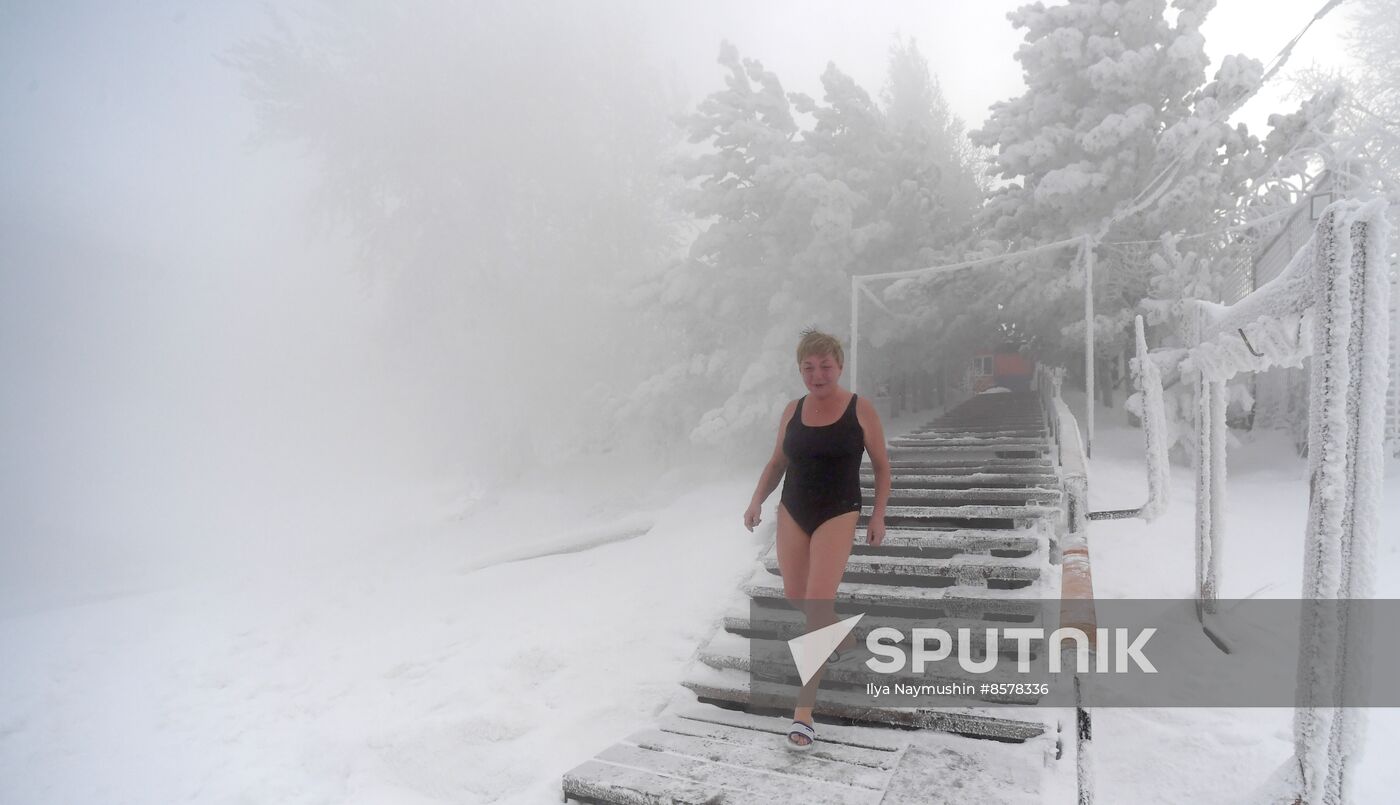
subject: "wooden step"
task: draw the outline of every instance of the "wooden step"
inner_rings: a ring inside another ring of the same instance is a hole
[[[911,446],[891,444],[887,451],[891,458],[898,457],[903,458],[922,455],[938,455],[944,453],[1047,453],[1052,447],[1045,441],[1022,441],[1018,442],[993,443],[977,442],[965,444],[944,444],[933,446]]]
[[[799,774],[793,755],[781,745],[784,736],[773,736],[770,749],[752,747],[652,730],[639,732],[606,749],[593,759],[566,773],[563,783],[565,795],[585,802],[654,805],[661,803],[775,803],[805,801],[845,805],[879,805],[891,772],[870,769],[826,756],[823,762],[802,762]],[[821,774],[844,774],[846,779],[825,779]]]
[[[1016,530],[1000,529],[904,529],[891,527],[886,529],[886,535],[879,546],[864,545],[865,535],[864,528],[857,528],[858,538],[853,546],[853,555],[924,556],[939,556],[946,558],[959,554],[1015,556],[1041,551],[1047,547],[1047,538],[1043,530],[1034,527]]]
[[[980,427],[974,426],[951,426],[947,427],[931,426],[913,430],[901,435],[913,438],[927,436],[956,436],[960,435],[973,436],[987,435],[992,436],[1014,436],[1043,437],[1048,435],[1048,431],[1040,422],[1033,425],[1026,425],[999,427],[991,426]]]
[[[973,468],[985,472],[1002,472],[1004,467],[1019,469],[1029,467],[1039,468],[1043,471],[1055,472],[1055,466],[1052,459],[1047,457],[1012,457],[951,455],[946,457],[934,458],[911,458],[903,460],[914,466],[922,465],[931,468],[945,467],[950,468]],[[868,457],[862,459],[862,468],[871,467]]]
[[[836,688],[828,691],[824,687],[816,697],[813,711],[815,715],[844,718],[864,724],[883,724],[945,731],[978,738],[988,738],[1018,742],[1033,738],[1055,728],[1053,723],[1047,724],[1047,713],[1033,707],[987,707],[977,702],[940,708],[922,707],[884,707],[871,704],[867,695]],[[749,673],[733,669],[717,669],[700,662],[693,662],[682,684],[703,699],[745,705],[752,701]],[[796,704],[798,690],[792,685],[766,683],[763,690],[772,690],[771,703],[774,707],[788,710]]]
[[[1006,487],[998,488],[976,487],[951,489],[934,487],[895,486],[892,479],[890,497],[886,505],[926,505],[946,502],[957,505],[979,504],[1005,506],[1021,506],[1029,504],[1044,505],[1059,505],[1063,493],[1057,488],[1035,487]],[[862,486],[863,492],[873,500],[875,491],[873,486]]]
[[[971,802],[969,791],[997,791],[997,801],[1017,805],[1043,805],[1045,764],[1053,762],[1055,732],[1049,731],[1021,743],[974,740],[948,733],[884,729],[817,721],[818,740],[810,750],[795,754],[784,747],[791,714],[757,715],[706,704],[693,704],[670,711],[653,727],[636,732],[619,742],[645,751],[621,753],[589,760],[563,774],[563,794],[569,801],[629,805],[672,803],[679,805],[827,805],[852,802],[885,805],[926,805],[933,802]],[[679,765],[674,758],[690,761]]]
[[[931,447],[973,445],[985,445],[992,446],[1004,444],[1019,444],[1035,442],[1044,444],[1048,441],[1043,434],[1025,435],[951,434],[936,436],[904,436],[888,440],[890,446],[906,446]]]
[[[1040,617],[1042,598],[1056,598],[1059,593],[1058,574],[1049,574],[1028,586],[1015,589],[992,589],[984,587],[960,586],[935,587],[857,582],[839,583],[834,600],[837,604],[860,605],[942,614],[957,617],[973,617],[1001,623],[1024,623]],[[741,590],[751,598],[787,601],[781,578],[771,573],[760,563]]]
[[[980,562],[963,559],[954,560],[922,557],[880,556],[851,554],[842,579],[884,584],[949,587],[954,585],[998,589],[1016,589],[1027,586],[1040,578],[1045,565],[1044,556],[1034,554],[1021,558],[990,558]],[[766,569],[775,574],[780,574],[778,558],[772,549],[761,560]]]
[[[1004,654],[999,640],[998,648],[1010,670],[973,673],[963,669],[957,659],[958,648],[955,644],[949,659],[926,665],[923,671],[916,673],[907,665],[902,671],[876,674],[865,667],[862,662],[868,656],[863,650],[853,661],[828,666],[823,673],[821,684],[824,691],[840,685],[843,690],[861,692],[870,681],[882,684],[968,684],[976,686],[980,683],[1052,683],[1051,674],[1017,674],[1014,669],[1015,653]],[[709,642],[702,647],[697,656],[699,661],[714,669],[732,669],[761,676],[770,682],[796,681],[797,677],[786,640],[757,636],[745,636],[718,630]],[[967,701],[985,704],[1035,706],[1041,699],[1041,695],[1018,693],[999,695],[979,692],[967,697]],[[983,641],[968,640],[969,646],[985,648],[985,625],[971,628],[969,635],[982,635]],[[957,631],[940,620],[936,625],[955,637]]]
[[[1043,416],[1037,411],[1034,415],[1020,415],[997,418],[938,418],[915,429],[917,431],[925,431],[935,429],[968,429],[972,428],[1005,429],[1024,428],[1031,429],[1044,427],[1045,422]]]
[[[892,475],[916,475],[921,474],[954,476],[984,474],[1019,475],[1040,475],[1053,474],[1055,469],[1048,459],[1035,458],[997,459],[967,457],[958,459],[912,458],[890,460]],[[873,467],[864,463],[861,468],[862,473],[873,475]]]
[[[792,607],[773,602],[755,601],[743,606],[731,607],[721,619],[721,626],[715,633],[723,632],[734,636],[789,640],[807,633],[806,616]],[[959,643],[959,628],[969,628],[969,643],[979,656],[985,656],[987,622],[979,619],[940,617],[935,624],[948,632],[955,648]],[[909,635],[915,627],[931,625],[928,617],[904,617],[881,612],[878,624],[861,619],[851,631],[862,642],[876,625],[889,625]],[[1052,632],[1058,622],[1058,609],[1052,601],[1041,607],[1037,617],[1017,626],[1038,627]],[[1018,649],[1016,642],[998,641],[998,653],[1014,658]],[[1046,642],[1042,639],[1028,640],[1028,648],[1033,659],[1039,658]],[[838,606],[838,617],[848,617],[851,613],[841,611]]]
[[[988,488],[1026,488],[1030,487],[1057,488],[1059,484],[1059,476],[1049,473],[1025,473],[967,472],[963,474],[911,473],[897,472],[891,470],[891,489],[910,488],[943,488],[947,489]],[[862,471],[861,482],[867,488],[874,489],[875,475],[874,471]]]
[[[886,505],[885,518],[887,525],[906,526],[915,521],[948,521],[1007,520],[1015,522],[1029,522],[1038,518],[1048,518],[1061,513],[1058,507],[1034,505],[1022,505],[1018,506],[969,504],[960,506]],[[873,501],[862,507],[860,522],[864,524],[873,513]]]

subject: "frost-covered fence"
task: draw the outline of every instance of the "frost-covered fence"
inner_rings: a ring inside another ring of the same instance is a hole
[[[1076,420],[1060,394],[1065,369],[1036,364],[1035,382],[1044,418],[1055,446],[1055,455],[1067,501],[1066,517],[1052,560],[1062,564],[1060,628],[1077,628],[1087,636],[1090,651],[1096,651],[1097,626],[1087,541],[1088,507],[1088,473],[1086,455]],[[1075,678],[1076,716],[1077,773],[1081,804],[1092,803],[1092,780],[1091,721],[1089,711],[1079,703],[1079,679]]]
[[[1280,366],[1299,366],[1311,356],[1308,443],[1310,502],[1304,541],[1304,580],[1301,599],[1362,599],[1372,595],[1384,455],[1383,446],[1390,317],[1385,202],[1344,200],[1327,207],[1307,244],[1297,252],[1282,273],[1231,307],[1196,301],[1191,308],[1193,347],[1160,355],[1198,382],[1196,542],[1198,614],[1214,613],[1218,587],[1225,486],[1225,382],[1236,374]],[[1363,712],[1356,708],[1314,706],[1312,702],[1350,700],[1363,688],[1367,624],[1349,621],[1350,607],[1303,607],[1293,757],[1281,770],[1290,789],[1306,804],[1347,802],[1347,763],[1360,750]]]
[[[1165,407],[1160,368],[1150,356],[1147,348],[1143,320],[1139,314],[1135,319],[1136,356],[1131,363],[1135,385],[1141,396],[1141,420],[1144,433],[1148,475],[1148,498],[1141,506],[1131,509],[1097,511],[1088,513],[1088,520],[1102,520],[1138,518],[1151,522],[1166,508],[1170,499],[1169,464]]]

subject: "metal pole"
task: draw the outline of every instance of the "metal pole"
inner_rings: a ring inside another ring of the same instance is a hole
[[[853,393],[857,391],[858,379],[858,300],[860,276],[852,275],[851,280],[851,372],[848,385]]]
[[[1093,294],[1092,289],[1094,262],[1094,244],[1090,235],[1084,235],[1085,286],[1084,295],[1085,323],[1086,328],[1085,341],[1086,431],[1084,440],[1086,458],[1092,456],[1092,444],[1094,435],[1095,383],[1094,369]]]

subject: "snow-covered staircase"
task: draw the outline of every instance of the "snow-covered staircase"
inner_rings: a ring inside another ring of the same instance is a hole
[[[565,801],[604,803],[799,803],[1069,802],[1075,800],[1074,709],[1035,707],[1036,697],[972,697],[949,707],[875,706],[864,690],[862,669],[832,665],[824,674],[815,709],[818,740],[810,752],[792,753],[783,744],[798,690],[771,682],[785,708],[755,707],[748,686],[753,674],[777,681],[785,669],[769,668],[760,658],[782,656],[780,643],[803,633],[803,618],[785,599],[774,546],[770,546],[713,636],[700,649],[682,684],[694,695],[682,706],[673,706],[654,728],[636,733],[563,775]],[[1059,568],[1051,564],[1052,542],[1065,521],[1064,495],[1036,393],[980,394],[927,426],[889,441],[893,485],[886,510],[887,534],[879,548],[866,545],[864,531],[874,498],[874,476],[868,465],[861,471],[865,502],[852,554],[836,597],[837,617],[879,605],[884,625],[905,615],[912,620],[937,615],[943,629],[967,624],[977,634],[990,625],[1011,623],[1053,630],[1059,623],[1044,623],[1045,599],[1059,598]],[[993,674],[967,674],[958,669],[891,678],[890,682],[1001,681]],[[853,634],[862,639],[869,630],[857,624]]]

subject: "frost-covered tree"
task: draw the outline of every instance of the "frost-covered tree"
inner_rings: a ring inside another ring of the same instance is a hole
[[[964,121],[953,113],[916,40],[898,40],[890,47],[888,77],[882,96],[892,135],[909,161],[902,167],[904,176],[913,176],[930,165],[939,173],[936,220],[961,226],[970,223],[969,213],[979,207],[986,190],[980,164],[982,155],[967,137]]]
[[[914,266],[930,260],[966,226],[976,196],[958,185],[972,182],[965,161],[941,148],[954,124],[914,45],[899,50],[892,61],[908,71],[911,63],[924,68],[922,101],[930,107],[918,115],[915,79],[903,74],[885,101],[899,106],[900,128],[891,125],[892,115],[833,64],[821,75],[822,99],[784,91],[778,77],[725,42],[718,61],[726,69],[725,88],[706,97],[685,120],[691,143],[708,146],[706,152],[680,159],[679,170],[691,186],[678,196],[678,206],[704,226],[688,251],[639,301],[652,307],[651,315],[685,331],[690,358],[682,365],[666,366],[619,407],[627,416],[646,417],[649,411],[672,409],[667,400],[704,409],[687,413],[690,440],[701,445],[745,445],[772,426],[786,401],[802,390],[795,371],[795,345],[801,328],[814,324],[839,335],[847,335],[851,276]],[[810,117],[812,126],[800,131],[797,115]]]
[[[1331,168],[1346,173],[1345,180],[1352,192],[1379,192],[1391,200],[1392,208],[1400,204],[1400,0],[1357,0],[1348,4],[1351,10],[1350,24],[1343,35],[1350,51],[1354,67],[1343,69],[1314,66],[1302,71],[1295,81],[1295,89],[1305,97],[1333,91],[1338,95],[1337,129],[1319,149]]]
[[[701,386],[691,398],[704,408],[687,425],[690,438],[701,445],[722,443],[735,432],[757,427],[773,418],[774,405],[781,405],[776,373],[781,369],[781,333],[797,327],[798,284],[804,279],[794,260],[816,236],[815,228],[841,215],[829,212],[826,220],[817,220],[816,205],[838,209],[849,200],[820,177],[805,175],[796,139],[798,131],[790,101],[777,76],[755,59],[742,58],[730,43],[723,42],[718,62],[727,69],[726,88],[705,98],[685,121],[691,143],[710,143],[713,149],[677,162],[683,179],[699,183],[677,195],[681,209],[708,224],[692,242],[688,258],[674,263],[660,292],[663,311],[675,321],[684,321],[692,355],[682,380]],[[823,276],[807,271],[809,282],[833,281],[829,264]],[[637,397],[635,404],[650,407],[657,395]],[[654,388],[662,395],[676,391],[669,383]],[[676,368],[667,368],[662,377],[677,374]]]
[[[1026,5],[1007,16],[1026,38],[1016,56],[1023,66],[1027,90],[1023,96],[995,104],[983,128],[971,133],[973,142],[996,149],[993,172],[1004,184],[993,192],[978,218],[986,234],[1014,249],[1088,233],[1108,242],[1154,241],[1169,232],[1199,232],[1229,222],[1272,162],[1293,151],[1290,131],[1279,130],[1267,148],[1241,124],[1231,126],[1228,114],[1260,85],[1264,70],[1257,60],[1240,55],[1226,56],[1209,81],[1201,27],[1215,0],[1175,0],[1176,19],[1168,19],[1166,0],[1073,0],[1061,6]],[[1065,360],[1082,344],[1081,283],[1069,257],[1026,264],[988,288],[989,304],[1000,302],[1025,315],[1045,349]],[[1127,347],[1131,317],[1139,301],[1151,293],[1152,264],[1112,249],[1100,251],[1096,286],[1095,344],[1100,356],[1117,356]],[[1214,258],[1229,242],[1208,245]]]
[[[420,446],[437,462],[516,470],[596,443],[611,387],[638,381],[637,362],[599,360],[625,351],[645,361],[664,335],[616,325],[626,311],[619,294],[648,276],[675,248],[675,227],[665,201],[671,180],[661,169],[678,135],[667,115],[679,106],[673,92],[645,66],[636,14],[621,5],[600,11],[556,3],[548,10],[491,4],[324,3],[289,11],[270,10],[274,31],[238,47],[229,57],[257,111],[257,142],[298,144],[311,156],[313,191],[310,211],[347,233],[355,249],[352,267],[385,294],[387,358],[417,385],[405,394],[431,443]]]

